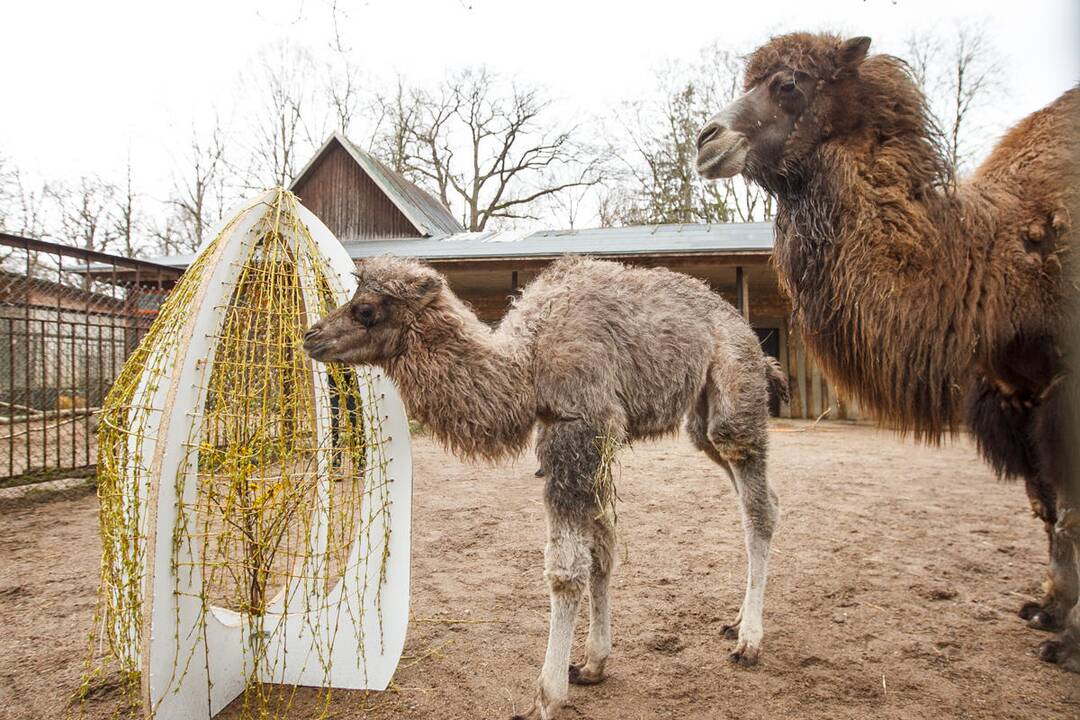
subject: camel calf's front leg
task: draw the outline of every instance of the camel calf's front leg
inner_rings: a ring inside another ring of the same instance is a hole
[[[590,583],[593,587],[590,603],[592,621],[585,665],[576,675],[600,678],[610,647],[607,600],[607,579],[610,571],[612,538],[603,532],[593,484],[601,459],[597,438],[602,434],[584,421],[576,420],[553,424],[539,437],[538,454],[546,471],[545,496],[548,530],[548,540],[545,550],[545,574],[550,596],[550,620],[548,644],[532,710],[522,717],[550,720],[566,701],[570,676],[570,656],[575,624],[582,596]]]

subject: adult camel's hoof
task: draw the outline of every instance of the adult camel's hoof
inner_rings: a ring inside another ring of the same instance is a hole
[[[584,666],[574,664],[569,665],[569,674],[568,679],[571,684],[585,686],[596,685],[602,682],[606,676],[601,672],[597,672],[587,671]]]

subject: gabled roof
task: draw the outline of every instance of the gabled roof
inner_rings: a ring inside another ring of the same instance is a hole
[[[464,232],[464,228],[437,199],[385,165],[374,156],[358,147],[339,132],[334,132],[291,183],[290,190],[295,190],[315,167],[328,150],[336,144],[341,145],[414,227],[421,234],[430,237]]]

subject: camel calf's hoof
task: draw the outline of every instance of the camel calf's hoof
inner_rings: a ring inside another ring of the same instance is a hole
[[[728,658],[730,662],[741,667],[752,667],[758,663],[760,652],[760,648],[751,646],[745,642],[740,642]]]
[[[1028,619],[1027,626],[1034,629],[1051,632],[1055,632],[1062,629],[1062,624],[1056,619],[1052,613],[1046,610],[1041,610],[1036,612]]]
[[[739,624],[737,623],[730,625],[724,625],[721,627],[721,631],[725,639],[731,640],[735,640],[738,638],[739,630]]]
[[[1019,617],[1025,620],[1030,620],[1035,614],[1043,609],[1043,605],[1039,602],[1031,601],[1032,602],[1027,602],[1022,605],[1018,612]]]
[[[1039,648],[1039,658],[1046,662],[1056,664],[1063,669],[1076,673],[1080,673],[1080,644],[1063,641],[1059,639],[1043,641]]]
[[[550,699],[541,687],[537,692],[532,706],[530,710],[523,714],[516,714],[511,717],[511,720],[554,720],[563,706],[565,701],[560,700]]]
[[[1058,631],[1062,629],[1062,624],[1054,610],[1039,602],[1028,602],[1023,605],[1019,612],[1019,616],[1027,622],[1028,627],[1039,630],[1054,632]]]
[[[572,663],[569,667],[569,674],[568,679],[571,684],[585,686],[596,685],[602,682],[605,677],[602,671],[589,671],[583,666]]]

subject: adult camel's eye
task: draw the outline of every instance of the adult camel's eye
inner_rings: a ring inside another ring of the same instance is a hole
[[[784,93],[791,93],[797,90],[797,85],[794,79],[790,79],[781,82],[779,86],[779,90]]]

